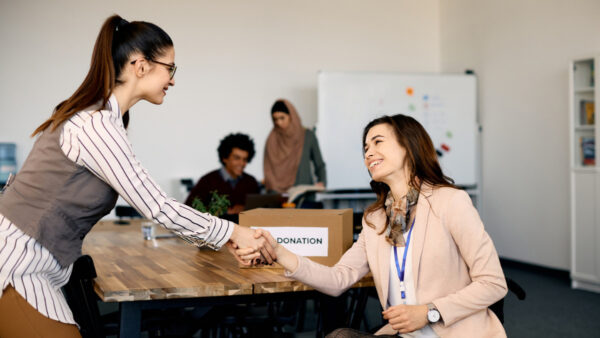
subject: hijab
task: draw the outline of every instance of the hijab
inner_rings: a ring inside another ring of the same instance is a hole
[[[266,142],[263,169],[264,167],[265,185],[267,189],[279,192],[286,192],[295,182],[304,144],[305,130],[298,115],[294,106],[288,100],[282,99],[278,99],[272,108],[284,107],[280,106],[282,102],[288,110],[283,113],[288,113],[291,121],[285,130],[278,127],[274,126],[269,135]],[[275,111],[281,111],[279,108]]]

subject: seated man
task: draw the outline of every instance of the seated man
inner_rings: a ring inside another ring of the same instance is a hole
[[[243,211],[247,194],[255,193],[259,193],[259,185],[253,176],[243,172],[246,166],[252,159],[255,154],[254,144],[251,138],[244,134],[239,133],[228,135],[222,139],[218,148],[218,153],[222,167],[209,173],[202,177],[191,191],[184,204],[191,206],[197,196],[205,205],[209,204],[212,191],[217,190],[220,195],[226,194],[231,204],[228,210],[228,214],[237,214]]]

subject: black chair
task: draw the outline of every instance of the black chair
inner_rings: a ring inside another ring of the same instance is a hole
[[[194,185],[194,183],[192,179],[190,178],[184,178],[180,179],[180,184],[184,187],[188,193],[193,189]]]
[[[377,299],[377,295],[375,287],[363,287],[359,288],[351,288],[338,297],[334,297],[323,295],[319,296],[317,306],[319,315],[317,327],[317,336],[321,337],[338,328],[350,328],[367,332],[375,332],[382,326],[381,323],[376,323],[374,327],[369,324],[365,315],[368,300],[371,296]],[[339,311],[342,307],[345,311]]]
[[[100,315],[97,302],[98,298],[94,291],[93,284],[93,279],[97,276],[92,258],[88,254],[80,257],[75,261],[70,279],[63,289],[66,300],[73,313],[75,321],[80,325],[80,332],[83,338],[96,338],[105,337],[110,332],[105,332],[104,324]]]
[[[368,325],[364,317],[365,310],[370,293],[376,289],[372,287],[370,288],[357,288],[349,290],[349,305],[348,310],[346,316],[346,321],[347,327],[358,330],[360,330],[361,323],[364,322],[366,328]]]
[[[515,294],[519,300],[524,300],[526,297],[526,293],[520,285],[510,278],[506,278],[507,286],[509,291]],[[504,298],[488,307],[493,311],[499,319],[501,323],[504,323]]]
[[[103,338],[109,335],[117,335],[119,330],[119,311],[112,312],[101,316],[98,305],[99,298],[94,291],[93,282],[97,275],[92,258],[88,255],[83,255],[75,261],[70,279],[63,289],[66,300],[73,313],[75,321],[79,324],[82,338]],[[175,331],[180,336],[190,336],[193,331],[192,319],[188,312],[183,309],[175,308],[162,310],[143,310],[142,315],[142,330],[147,331],[150,337],[166,336],[175,336]]]

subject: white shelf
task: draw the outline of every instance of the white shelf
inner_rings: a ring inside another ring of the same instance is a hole
[[[591,165],[589,166],[583,166],[579,165],[574,167],[573,166],[572,170],[577,173],[593,173],[598,171],[596,167],[596,166]]]
[[[571,121],[569,133],[570,143],[570,186],[571,260],[571,273],[572,287],[596,292],[600,292],[600,215],[597,211],[600,207],[600,144],[595,141],[600,141],[600,121],[594,117],[595,124],[581,124],[583,115],[587,118],[587,111],[583,111],[582,102],[600,102],[600,91],[596,91],[594,84],[599,84],[600,58],[590,58],[573,61],[570,66],[569,75],[569,120]],[[591,142],[586,142],[586,152],[594,152],[596,165],[582,165],[581,158],[583,149],[581,142],[582,138],[594,139],[594,149],[591,149]]]
[[[594,87],[579,87],[581,88],[577,88],[573,91],[576,93],[593,93],[594,91]]]

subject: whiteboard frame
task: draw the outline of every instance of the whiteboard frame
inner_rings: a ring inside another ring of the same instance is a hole
[[[480,206],[481,184],[481,150],[482,130],[478,103],[477,80],[474,74],[470,73],[465,74],[449,73],[419,73],[373,72],[360,72],[324,71],[320,71],[318,75],[318,107],[317,130],[317,135],[321,141],[326,140],[321,133],[328,132],[323,130],[322,126],[323,106],[323,79],[329,76],[342,76],[346,75],[353,76],[357,75],[362,76],[389,76],[433,78],[456,77],[469,77],[473,78],[474,84],[473,100],[474,114],[474,128],[473,132],[474,152],[473,156],[474,166],[474,171],[472,181],[466,182],[457,181],[456,183],[466,189],[474,199],[474,204]],[[354,186],[340,187],[333,187],[339,189],[369,189],[368,182],[366,186],[362,184]],[[328,178],[335,174],[330,170],[332,166],[328,164]],[[348,135],[348,137],[360,137],[360,135]],[[330,161],[326,157],[325,161]],[[327,156],[326,151],[323,155]],[[367,174],[366,168],[364,173]]]

